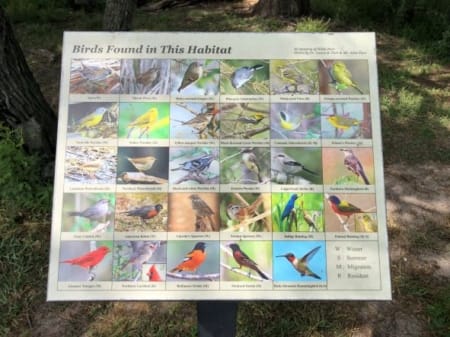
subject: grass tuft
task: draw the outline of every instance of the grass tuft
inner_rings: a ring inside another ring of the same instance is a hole
[[[0,172],[3,172],[0,176],[0,207],[7,210],[9,218],[25,214],[27,212],[37,212],[50,209],[51,203],[51,195],[52,189],[47,185],[43,184],[43,180],[41,174],[43,164],[37,156],[29,155],[23,150],[23,140],[20,131],[16,130],[11,130],[4,126],[0,125]]]
[[[295,31],[298,32],[326,32],[330,31],[330,19],[323,19],[325,18],[316,19],[308,17],[306,17],[301,19],[297,22]]]

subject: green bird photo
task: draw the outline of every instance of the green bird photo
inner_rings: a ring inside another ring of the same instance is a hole
[[[368,65],[365,60],[321,60],[321,71],[322,75],[321,80],[321,94],[342,95],[340,94],[349,95],[360,95],[369,94],[369,82]]]

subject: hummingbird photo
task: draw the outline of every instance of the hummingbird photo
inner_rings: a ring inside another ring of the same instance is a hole
[[[290,252],[283,255],[278,255],[275,257],[285,257],[286,259],[291,265],[302,277],[307,276],[312,277],[320,280],[322,278],[311,270],[308,264],[310,260],[311,260],[321,247],[322,246],[317,246],[308,252],[299,259],[295,254]]]
[[[325,282],[327,279],[327,261],[325,241],[321,240],[314,240],[310,241],[302,240],[293,241],[275,240],[273,243],[273,269],[274,281],[289,282]]]

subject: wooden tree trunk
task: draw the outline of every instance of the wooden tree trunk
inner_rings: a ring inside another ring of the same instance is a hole
[[[136,0],[107,0],[106,2],[103,21],[103,29],[107,31],[126,31],[130,30],[132,26],[132,22],[134,14],[136,7]]]
[[[26,149],[31,152],[35,153],[39,153],[53,159],[55,154],[56,140],[57,120],[56,115],[47,103],[26,62],[26,60],[20,47],[14,36],[11,24],[6,16],[2,7],[0,5],[0,121],[14,129],[20,128],[23,133]]]
[[[277,16],[295,17],[300,16],[306,16],[310,14],[310,0],[261,0],[254,6],[253,13],[264,17]]]

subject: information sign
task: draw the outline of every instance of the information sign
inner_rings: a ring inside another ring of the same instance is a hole
[[[48,294],[48,300],[216,300],[391,299],[375,42],[374,33],[143,33],[67,32],[64,36]]]

